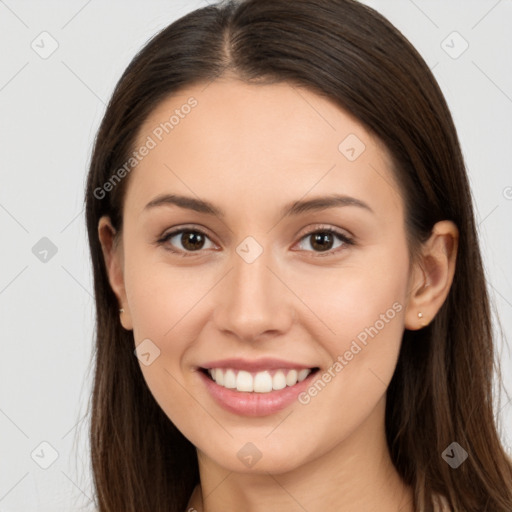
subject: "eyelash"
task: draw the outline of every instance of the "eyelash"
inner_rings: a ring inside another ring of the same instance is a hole
[[[320,226],[302,236],[299,241],[318,233],[326,234],[325,233],[331,234],[339,238],[343,243],[343,245],[335,249],[320,252],[316,251],[304,251],[307,252],[312,252],[316,254],[316,257],[323,257],[335,254],[347,246],[355,245],[355,241],[345,234],[330,227],[322,227]],[[211,238],[201,229],[188,227],[183,227],[166,234],[156,241],[158,245],[166,245],[165,249],[182,257],[188,257],[195,256],[202,252],[202,248],[197,251],[190,251],[176,250],[170,247],[167,243],[170,239],[179,234],[186,232],[198,233],[209,239]]]

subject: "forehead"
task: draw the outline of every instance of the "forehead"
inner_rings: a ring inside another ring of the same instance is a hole
[[[231,203],[243,193],[250,203],[265,197],[268,201],[292,199],[311,193],[340,192],[354,195],[366,189],[366,195],[374,195],[375,202],[392,202],[399,207],[400,199],[386,148],[354,118],[331,101],[305,88],[286,83],[263,85],[250,84],[234,79],[219,79],[208,84],[199,84],[186,88],[162,101],[148,117],[139,132],[136,147],[151,146],[130,176],[132,196],[141,200],[167,188],[203,197],[214,195]]]
[[[297,158],[309,153],[317,159],[318,142],[322,145],[322,151],[328,143],[335,156],[338,152],[338,144],[343,136],[352,133],[357,135],[372,146],[373,139],[354,117],[336,106],[332,101],[302,87],[286,83],[255,85],[235,79],[223,78],[207,84],[197,84],[172,95],[160,103],[148,117],[139,133],[138,142],[142,142],[146,135],[153,133],[157,139],[164,138],[169,144],[180,143],[198,144],[198,137],[205,146],[213,140],[217,154],[229,151],[236,139],[236,145],[244,155],[258,154],[260,158],[268,156],[275,158]],[[255,141],[266,141],[266,147],[256,147]],[[221,141],[228,147],[220,146]]]

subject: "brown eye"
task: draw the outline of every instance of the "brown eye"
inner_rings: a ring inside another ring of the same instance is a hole
[[[313,252],[331,254],[336,252],[347,245],[353,245],[354,242],[346,235],[331,228],[324,228],[308,233],[301,238],[301,242],[306,241]],[[338,245],[334,246],[337,238],[339,242]],[[304,250],[311,252],[307,247]]]
[[[162,244],[172,252],[181,253],[186,256],[188,254],[185,253],[198,252],[205,248],[212,248],[214,245],[206,234],[199,230],[195,229],[180,229],[167,234],[158,242]],[[210,247],[205,247],[205,244],[209,241],[211,245]]]
[[[332,233],[315,233],[309,236],[311,237],[311,246],[315,249],[322,251],[329,250],[331,249],[334,242],[334,237]]]
[[[198,250],[202,248],[205,242],[205,238],[203,234],[196,231],[183,231],[181,235],[180,241],[185,249],[192,251]]]

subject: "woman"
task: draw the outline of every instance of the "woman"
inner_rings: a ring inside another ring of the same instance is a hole
[[[184,16],[153,38],[136,56],[119,81],[101,124],[92,157],[86,192],[87,222],[94,272],[97,313],[96,373],[92,403],[91,447],[99,511],[338,510],[499,512],[512,511],[512,464],[501,445],[492,409],[493,342],[488,300],[466,172],[453,120],[433,75],[411,44],[380,14],[352,0],[249,0],[209,6]]]

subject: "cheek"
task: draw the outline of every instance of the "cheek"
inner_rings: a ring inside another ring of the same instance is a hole
[[[299,399],[310,418],[321,417],[324,424],[335,425],[334,431],[342,426],[343,433],[332,431],[332,436],[342,435],[347,436],[361,424],[384,396],[395,369],[404,328],[404,319],[407,290],[409,261],[407,247],[397,239],[396,244],[392,244],[359,259],[357,264],[329,274],[318,288],[323,290],[320,298],[315,299],[316,293],[310,293],[306,300],[335,332],[318,337],[333,363],[318,377]],[[328,403],[337,405],[333,408],[325,408]]]
[[[327,269],[309,268],[295,276],[294,290],[323,323],[323,331],[320,337],[320,321],[316,329],[318,342],[329,340],[327,347],[329,354],[333,357],[346,349],[352,340],[358,337],[363,341],[368,328],[376,325],[382,338],[386,338],[395,345],[399,344],[403,330],[403,317],[407,295],[409,261],[407,247],[398,238],[395,245],[391,244],[378,250],[356,253],[347,260],[347,264]]]
[[[134,337],[137,343],[146,338],[150,338],[161,347],[165,340],[173,338],[173,351],[179,354],[180,340],[191,339],[181,335],[184,326],[190,326],[190,320],[202,297],[211,286],[210,282],[214,277],[204,270],[184,271],[179,266],[169,264],[162,249],[156,250],[152,247],[145,247],[142,242],[135,242],[126,246],[125,259],[125,282],[126,292],[133,324]],[[176,332],[180,332],[180,336],[172,336]]]
[[[301,403],[306,404],[315,402],[312,409],[318,408],[318,414],[323,414],[321,403],[332,402],[338,404],[345,411],[350,410],[355,426],[384,394],[395,370],[404,328],[404,318],[407,295],[409,260],[407,248],[400,238],[395,242],[358,258],[356,263],[323,273],[311,271],[310,275],[302,275],[295,290],[320,320],[322,324],[315,319],[310,322],[309,329],[329,357],[328,369],[318,376],[321,382],[306,392]],[[336,411],[328,413],[336,417]],[[321,393],[323,398],[316,398]]]
[[[151,258],[145,260],[134,252],[126,265],[125,278],[126,291],[133,324],[134,345],[148,347],[151,355],[150,364],[144,364],[144,358],[139,358],[142,373],[148,387],[155,400],[180,431],[187,433],[194,431],[197,417],[201,415],[201,409],[194,411],[193,393],[188,392],[182,366],[183,358],[199,335],[200,320],[196,315],[201,311],[197,304],[208,289],[207,283],[198,279],[193,283],[187,283],[180,275],[178,270],[154,261],[150,262]]]
[[[178,266],[169,264],[164,253],[145,248],[140,242],[131,244],[126,243],[124,276],[127,298],[133,325],[134,346],[150,340],[154,345],[152,353],[158,354],[148,366],[141,362],[141,370],[151,392],[164,411],[181,425],[179,418],[184,416],[183,411],[189,411],[191,395],[185,391],[186,380],[189,376],[184,374],[184,370],[189,367],[185,362],[187,355],[200,337],[205,320],[204,301],[222,273],[207,267],[184,270]]]

